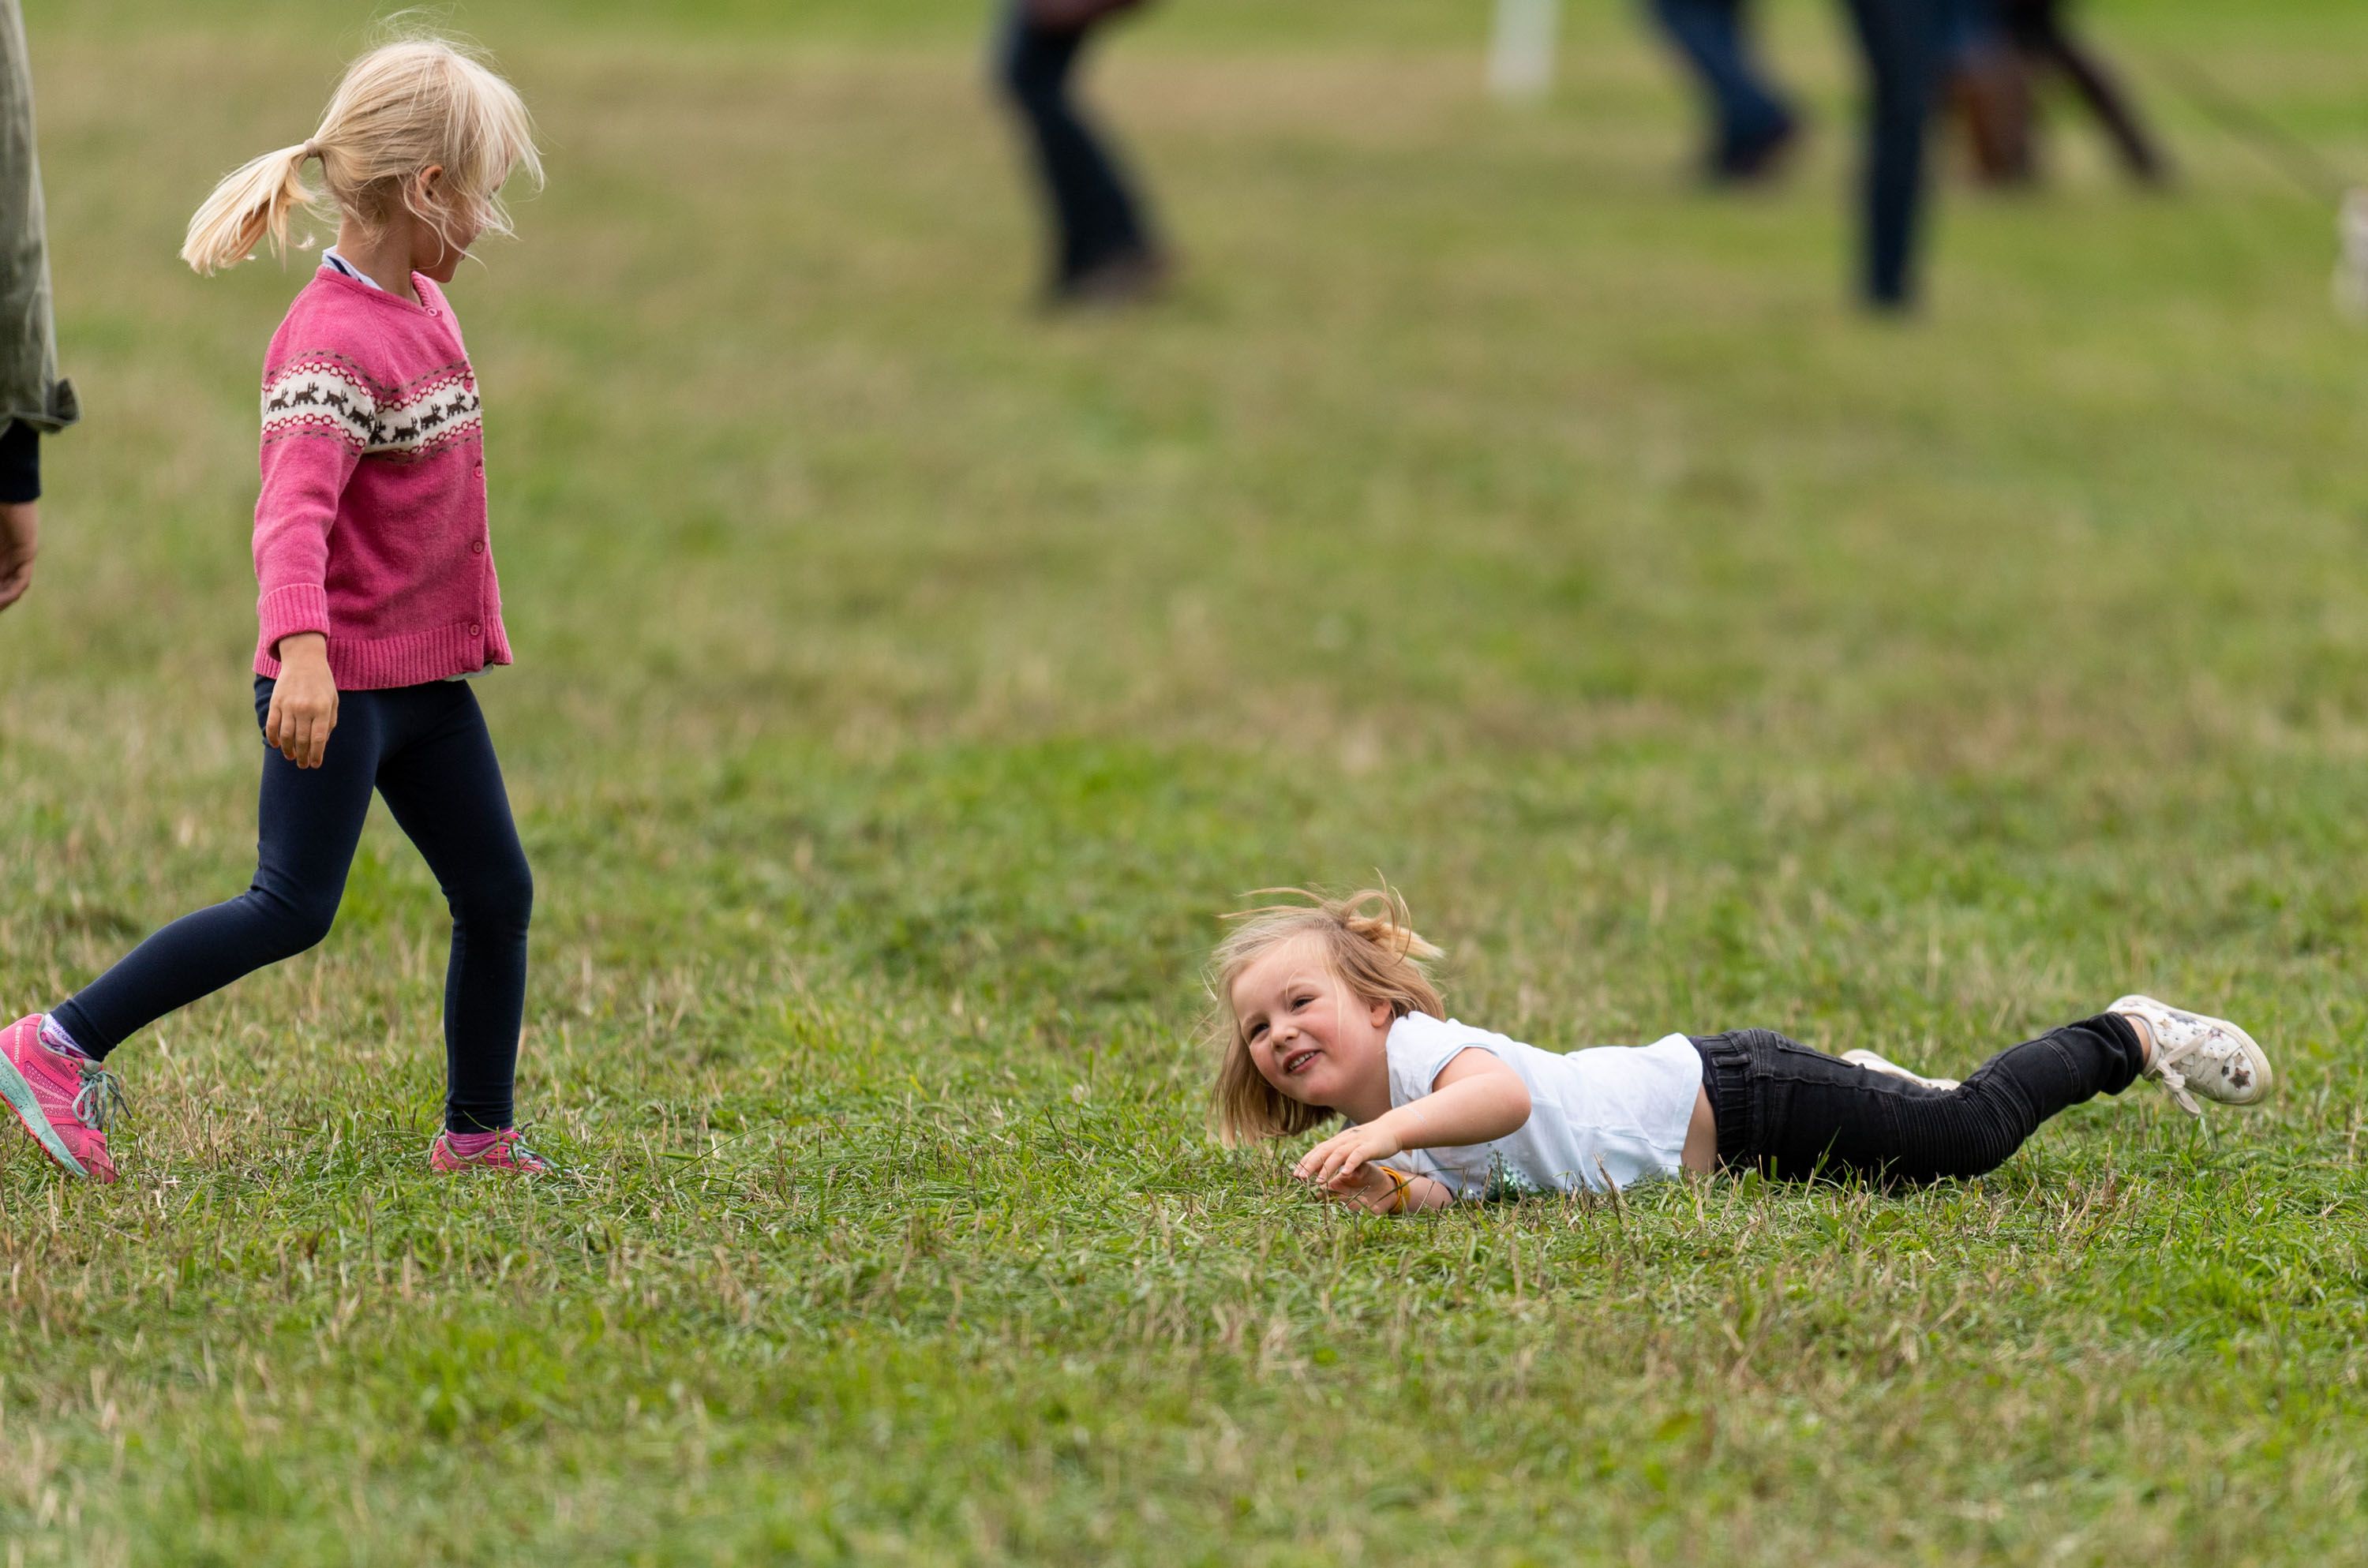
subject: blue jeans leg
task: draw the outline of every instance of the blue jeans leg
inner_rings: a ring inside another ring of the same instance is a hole
[[[1865,60],[1868,80],[1865,161],[1861,184],[1862,228],[1861,293],[1868,302],[1886,309],[1912,303],[1916,290],[1915,267],[1926,195],[1926,137],[1937,87],[1949,13],[1941,0],[1848,0],[1848,8]]]
[[[1661,27],[1691,67],[1716,119],[1711,158],[1715,169],[1742,173],[1764,152],[1790,132],[1794,119],[1791,110],[1766,82],[1750,49],[1740,0],[1652,0],[1652,8]]]

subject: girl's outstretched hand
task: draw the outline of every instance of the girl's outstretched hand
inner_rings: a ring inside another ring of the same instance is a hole
[[[264,727],[265,741],[301,768],[320,767],[337,717],[338,694],[326,660],[326,637],[319,633],[301,633],[281,639],[277,649],[282,668],[272,693]]]
[[[1372,1123],[1352,1127],[1313,1147],[1294,1166],[1295,1176],[1336,1193],[1353,1193],[1366,1185],[1366,1165],[1389,1158],[1402,1152],[1402,1142],[1383,1128],[1387,1117]]]

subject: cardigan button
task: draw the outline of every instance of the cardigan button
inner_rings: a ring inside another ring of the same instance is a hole
[[[481,623],[471,623],[469,633],[472,637],[482,637],[484,629]]]
[[[472,554],[482,555],[485,550],[484,540],[472,540],[471,547]]]

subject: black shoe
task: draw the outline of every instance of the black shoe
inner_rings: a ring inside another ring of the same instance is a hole
[[[1174,267],[1164,254],[1150,249],[1119,254],[1055,281],[1045,301],[1048,310],[1121,308],[1151,304],[1164,296],[1172,283]]]
[[[1801,127],[1797,120],[1788,119],[1768,134],[1748,142],[1715,147],[1707,162],[1705,173],[1708,183],[1716,186],[1748,186],[1770,182],[1778,177],[1801,140]]]

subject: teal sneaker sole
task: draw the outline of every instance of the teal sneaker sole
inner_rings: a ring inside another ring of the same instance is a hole
[[[66,1148],[40,1107],[33,1086],[6,1053],[0,1053],[0,1097],[6,1097],[28,1131],[56,1165],[74,1176],[87,1179],[90,1173]]]

